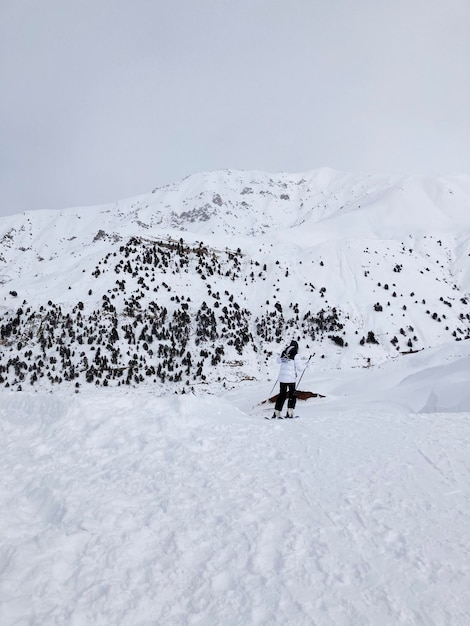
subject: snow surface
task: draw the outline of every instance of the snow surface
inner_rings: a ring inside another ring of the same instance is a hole
[[[155,395],[151,389],[87,391],[78,395],[65,392],[1,392],[0,624],[5,625],[161,625],[219,624],[328,625],[462,625],[470,623],[470,460],[470,394],[461,381],[468,377],[469,356],[464,344],[404,357],[405,370],[394,361],[377,368],[321,372],[311,365],[304,378],[305,386],[327,396],[297,403],[298,420],[266,421],[273,408],[259,402],[270,393],[271,383],[249,383],[219,395]],[[454,381],[453,401],[462,411],[451,412],[435,387],[448,376]]]

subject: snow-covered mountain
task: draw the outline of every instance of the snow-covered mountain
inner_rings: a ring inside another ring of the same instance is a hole
[[[197,385],[230,386],[244,379],[264,379],[272,366],[272,356],[287,339],[298,338],[305,354],[314,353],[323,367],[366,366],[410,352],[470,338],[470,176],[395,178],[352,175],[324,169],[301,174],[224,171],[199,174],[139,197],[99,207],[33,212],[0,219],[0,384],[14,388],[67,383],[79,388],[87,381],[96,385],[159,383],[163,389],[189,390]]]
[[[102,207],[36,212],[0,220],[0,624],[61,625],[182,626],[200,624],[296,626],[461,625],[470,623],[470,475],[468,456],[470,437],[470,321],[470,179],[465,177],[389,179],[354,176],[325,170],[301,175],[225,172],[198,175],[138,198]],[[277,373],[274,356],[295,336],[304,355],[315,353],[301,388],[322,394],[296,405],[298,419],[268,420]]]

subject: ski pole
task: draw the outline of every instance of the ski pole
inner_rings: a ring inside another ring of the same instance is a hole
[[[278,377],[275,382],[269,395],[270,398],[271,396],[271,395],[273,392],[277,384],[278,380]]]
[[[296,382],[296,387],[299,385],[302,378],[305,372],[312,357],[315,353],[313,355],[311,354],[308,359],[304,369],[303,370],[297,383]]]
[[[277,385],[278,380],[277,378],[270,393],[267,399],[262,401],[263,402],[258,403],[258,406],[262,404],[269,402],[270,397],[274,390],[276,385]]]

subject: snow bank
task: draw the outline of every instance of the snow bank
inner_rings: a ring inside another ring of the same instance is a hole
[[[418,373],[405,378],[397,388],[397,392],[406,394],[418,411],[425,413],[430,412],[470,412],[470,357],[463,357],[452,363],[428,368]]]
[[[313,390],[337,399],[343,398],[352,403],[385,402],[389,404],[399,406],[408,411],[421,413],[454,412],[470,412],[470,388],[469,384],[470,366],[470,345],[466,341],[424,350],[415,354],[401,355],[377,367],[353,369],[346,371],[327,371],[323,373],[313,372],[306,378]]]

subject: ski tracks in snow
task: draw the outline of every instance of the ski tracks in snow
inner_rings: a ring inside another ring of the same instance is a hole
[[[468,415],[410,415],[384,405],[347,407],[326,403],[303,408],[303,419],[271,422],[247,414],[214,397],[175,396],[164,399],[149,394],[112,391],[66,397],[36,394],[2,394],[1,506],[5,512],[0,522],[1,624],[68,624],[173,625],[212,624],[328,625],[461,624],[470,622],[468,599],[470,530],[467,451],[470,437]]]

